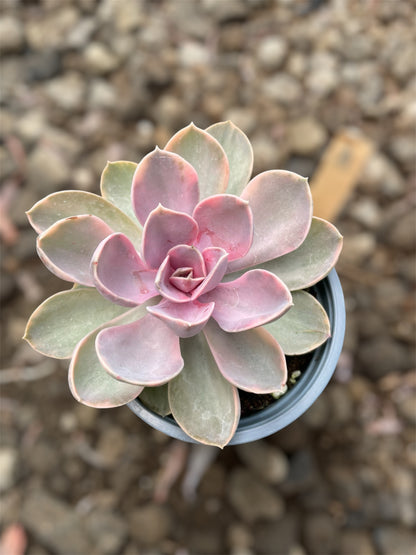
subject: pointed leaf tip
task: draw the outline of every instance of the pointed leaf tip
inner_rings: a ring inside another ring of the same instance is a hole
[[[103,198],[107,200],[117,207],[135,223],[138,223],[134,212],[131,200],[131,194],[133,175],[136,170],[137,164],[129,161],[117,161],[113,162],[108,162],[101,175],[100,189]],[[120,228],[115,230],[122,231]]]
[[[92,215],[98,217],[113,229],[126,234],[134,243],[138,245],[141,239],[141,232],[137,220],[132,221],[129,217],[113,204],[107,200],[93,193],[82,191],[59,191],[50,195],[39,201],[26,213],[30,224],[34,228],[36,232],[40,233],[46,230],[58,221],[70,217],[82,215]]]
[[[207,128],[206,131],[218,141],[224,150],[228,160],[230,172],[229,179],[226,192],[231,194],[240,195],[250,178],[253,167],[253,150],[250,142],[247,137],[235,124],[228,120],[228,121],[217,123]]]
[[[143,226],[151,211],[160,204],[167,208],[191,214],[199,199],[198,176],[194,168],[186,160],[176,153],[162,150],[157,147],[139,162],[133,177],[132,192],[132,203],[137,217]]]
[[[90,264],[94,251],[102,240],[114,232],[102,219],[92,215],[82,215],[69,217],[58,221],[45,231],[40,234],[37,239],[37,248],[38,254],[45,266],[53,273],[62,279],[90,286],[94,285],[90,270]]]
[[[331,270],[335,265],[338,259],[342,249],[343,237],[335,227],[330,223],[322,219],[314,217],[311,224],[308,234],[302,244],[292,252],[285,255],[261,264],[260,267],[271,272],[281,278],[291,290],[299,290],[308,288],[315,284],[328,275]]]
[[[229,166],[227,157],[221,145],[212,135],[192,124],[191,124],[179,131],[170,139],[165,147],[165,150],[178,154],[193,166],[197,173],[200,192],[200,199],[205,198],[214,194],[223,193],[227,187],[229,175]]]
[[[292,295],[294,303],[293,307],[285,314],[280,318],[264,326],[267,331],[270,332],[281,346],[286,355],[297,355],[306,353],[315,349],[325,342],[330,336],[330,323],[327,315],[321,304],[310,294],[304,291],[294,291]]]

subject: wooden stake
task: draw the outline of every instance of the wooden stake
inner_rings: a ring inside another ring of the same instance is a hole
[[[314,206],[314,215],[333,222],[341,211],[358,181],[363,170],[365,164],[373,150],[373,145],[370,140],[351,131],[343,130],[333,138],[326,150],[320,163],[311,181],[311,187]]]

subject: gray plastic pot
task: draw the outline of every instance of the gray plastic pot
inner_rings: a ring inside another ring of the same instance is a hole
[[[311,361],[294,387],[278,400],[259,412],[241,418],[235,434],[228,445],[246,443],[266,437],[278,431],[292,423],[310,407],[324,390],[335,370],[343,345],[345,330],[345,306],[342,288],[336,272],[332,270],[326,278],[313,287],[313,293],[326,310],[331,324],[331,337],[320,347],[314,351]],[[163,417],[147,409],[138,398],[127,404],[129,408],[141,419],[154,428],[172,437],[188,442],[196,443],[177,424],[171,416]]]

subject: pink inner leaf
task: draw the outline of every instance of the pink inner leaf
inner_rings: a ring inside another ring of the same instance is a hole
[[[157,305],[148,308],[148,311],[160,319],[173,330],[175,334],[182,338],[190,337],[197,334],[204,327],[211,315],[214,308],[214,303],[209,303],[205,304],[194,301],[186,303],[175,303],[165,299]]]
[[[188,245],[193,244],[198,234],[198,227],[194,219],[190,216],[184,213],[174,211],[159,205],[156,209],[151,212],[144,227],[143,234],[143,252],[144,258],[149,267],[157,269],[165,258],[169,250],[174,246],[183,244]]]
[[[160,294],[155,285],[156,271],[148,269],[131,242],[125,235],[117,233],[108,237],[100,243],[93,256],[91,267],[95,285],[101,294],[115,303],[125,306],[133,306],[138,305],[150,298]]]
[[[132,203],[138,219],[143,226],[149,214],[160,204],[173,210],[185,212],[191,214],[199,199],[198,176],[194,168],[183,158],[177,154],[156,148],[153,152],[147,155],[138,165],[133,178],[132,189]]]
[[[189,162],[196,171],[198,175],[198,181],[200,193],[200,198],[205,198],[214,194],[223,193],[226,189],[228,183],[229,173],[229,166],[227,157],[223,149],[217,140],[208,133],[197,127],[192,123],[179,131],[170,139],[165,148],[168,151],[176,153]]]
[[[155,285],[161,295],[170,300],[179,303],[185,302],[189,302],[190,299],[188,294],[182,290],[178,289],[171,281],[171,277],[174,271],[170,263],[170,259],[169,254],[160,266],[155,279]]]
[[[292,172],[280,170],[272,170],[261,173],[251,180],[240,196],[249,202],[253,214],[254,232],[252,244],[248,252],[241,259],[230,261],[228,269],[229,273],[240,269],[249,267],[276,258],[293,251],[303,242],[310,228],[312,216],[312,200],[309,186],[306,179]]]
[[[195,289],[192,295],[192,299],[196,299],[201,295],[210,291],[218,285],[223,277],[227,268],[228,258],[228,254],[223,249],[215,247],[205,249],[202,253],[207,271],[207,275],[205,279],[197,289]]]
[[[281,390],[287,379],[287,370],[285,357],[282,349],[272,335],[262,327],[234,333],[228,333],[221,329],[212,319],[204,328],[204,333],[219,369],[226,379],[240,389],[256,393],[269,393]]]
[[[228,258],[230,261],[244,256],[250,248],[253,235],[253,220],[251,210],[247,202],[235,196],[223,194],[224,195],[215,195],[201,201],[196,207],[194,211],[193,216],[198,224],[199,228],[197,243],[201,250],[208,247],[222,247],[228,254]]]
[[[119,380],[138,385],[151,386],[160,385],[169,381],[179,373],[183,366],[183,360],[181,356],[178,336],[159,319],[150,314],[132,323],[105,329],[98,334],[96,341],[96,348],[99,359],[110,375]]]
[[[272,273],[262,270],[250,270],[234,281],[219,284],[215,289],[200,297],[200,302],[215,302],[215,307],[212,315],[223,330],[230,332],[240,332],[264,324],[282,315],[292,306],[292,300],[290,292],[283,282]]]
[[[170,263],[175,270],[181,268],[191,268],[195,277],[205,276],[206,271],[203,257],[200,251],[193,246],[185,245],[179,245],[169,250]]]

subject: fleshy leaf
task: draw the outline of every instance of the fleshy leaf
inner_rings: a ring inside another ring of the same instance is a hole
[[[132,220],[124,213],[110,202],[99,196],[92,193],[81,191],[61,191],[49,195],[35,204],[27,213],[29,221],[33,228],[39,233],[43,232],[59,220],[69,217],[88,214],[96,216],[102,220],[115,231],[123,233],[129,237],[135,245],[139,246],[141,239],[141,230],[136,219]]]
[[[181,341],[181,348],[184,359],[184,367],[181,373],[169,383],[169,403],[174,417],[178,424],[190,437],[202,443],[222,448],[231,440],[238,425],[240,414],[240,404],[237,389],[226,380],[220,372],[203,335],[198,335]]]
[[[237,333],[226,333],[211,319],[204,329],[204,334],[208,341],[211,350],[219,369],[225,378],[240,389],[258,394],[275,392],[281,390],[287,379],[286,360],[282,349],[272,335],[261,327]]]
[[[315,349],[326,341],[330,335],[330,323],[327,315],[324,309],[318,301],[310,294],[304,291],[296,291],[292,293],[294,305],[286,314],[277,320],[266,325],[265,329],[271,333],[281,346],[286,355],[295,355],[307,353]]]
[[[171,413],[168,397],[168,384],[164,384],[156,387],[145,387],[140,395],[140,401],[148,408],[154,412],[164,417]]]
[[[292,305],[291,295],[286,285],[273,274],[269,272],[257,269],[248,271],[239,278],[231,282],[221,283],[213,290],[198,299],[202,302],[214,302],[215,306],[212,316],[224,331],[233,332],[240,332],[266,323],[284,314]]]
[[[170,277],[174,271],[170,263],[170,259],[169,254],[165,259],[160,266],[155,279],[155,284],[157,288],[161,295],[168,299],[177,303],[184,303],[189,302],[190,298],[189,294],[177,288],[174,284],[170,279]]]
[[[114,231],[99,218],[89,215],[81,215],[60,220],[38,236],[37,243],[38,254],[45,266],[53,273],[62,279],[90,286],[94,285],[90,269],[90,265],[93,254],[99,243]]]
[[[314,217],[308,234],[306,238],[298,248],[290,253],[276,259],[261,264],[261,268],[270,271],[282,279],[291,290],[295,290],[304,289],[313,285],[325,277],[335,265],[341,252],[343,239],[341,235],[335,227],[327,221]]]
[[[245,256],[229,263],[228,272],[256,265],[283,255],[295,250],[304,240],[309,230],[312,217],[312,200],[309,186],[306,179],[294,173],[282,170],[270,170],[262,173],[252,179],[240,197],[248,201],[253,214],[254,232],[251,248]]]
[[[239,196],[249,180],[253,169],[253,152],[252,147],[246,135],[236,126],[231,121],[227,121],[214,124],[205,130],[218,141],[224,150],[228,159],[230,172],[228,186],[225,192]]]
[[[199,250],[192,246],[186,245],[179,245],[169,250],[169,256],[172,267],[175,270],[179,268],[188,267],[192,268],[194,277],[205,276],[205,265],[203,257]]]
[[[187,161],[177,154],[162,150],[157,148],[146,156],[138,165],[133,178],[132,195],[132,204],[138,220],[144,225],[149,214],[160,204],[167,208],[191,214],[199,199],[198,176],[195,170]]]
[[[100,188],[102,196],[116,206],[130,218],[135,222],[137,221],[132,205],[131,194],[133,176],[137,168],[137,164],[129,161],[118,161],[114,162],[108,162],[102,173],[101,178]],[[116,231],[123,231],[118,229]]]
[[[78,342],[86,335],[108,321],[113,319],[126,311],[126,308],[115,305],[104,298],[93,288],[79,288],[58,293],[45,300],[34,312],[28,322],[24,338],[37,351],[50,357],[59,358],[70,358]]]
[[[142,317],[146,310],[144,305],[130,310],[118,318],[111,321],[92,332],[79,342],[75,350],[69,369],[68,379],[71,392],[78,401],[88,406],[99,408],[109,408],[123,405],[135,399],[142,391],[143,387],[119,381],[109,375],[99,361],[95,347],[96,337],[101,330],[108,326],[120,325],[132,322]]]
[[[98,334],[96,342],[97,353],[101,363],[114,378],[138,385],[155,386],[165,383],[174,377],[182,370],[183,360],[181,356],[178,336],[167,326],[157,318],[149,313],[141,319],[129,324],[107,328]]]
[[[168,326],[173,330],[175,334],[182,338],[186,338],[196,335],[204,327],[211,315],[214,308],[214,303],[203,304],[195,301],[184,303],[177,303],[164,299],[157,305],[149,307],[148,311],[155,316],[159,318]]]
[[[191,244],[195,241],[198,231],[198,227],[194,219],[190,216],[184,213],[171,210],[160,205],[151,212],[146,222],[143,233],[143,255],[146,262],[150,268],[157,269],[165,258],[169,250],[174,246],[181,244]]]
[[[165,150],[176,153],[189,162],[197,172],[200,194],[200,198],[202,199],[212,195],[225,192],[228,183],[229,173],[229,164],[225,153],[223,149],[216,139],[210,134],[191,123],[186,127],[175,134],[166,145]]]
[[[91,270],[95,284],[100,293],[113,302],[125,306],[135,306],[140,304],[152,297],[159,295],[155,282],[156,270],[149,270],[142,260],[131,242],[125,235],[117,233],[108,237],[101,242],[95,251],[91,263]]]
[[[210,247],[219,247],[224,249],[228,254],[228,260],[233,260],[241,257],[246,254],[251,245],[253,234],[253,217],[249,206],[247,202],[233,195],[224,194],[222,195],[215,195],[201,201],[196,207],[194,211],[193,216],[198,225],[199,229],[197,244],[201,250]]]
[[[205,249],[202,254],[205,262],[207,275],[204,281],[200,285],[192,294],[192,299],[196,299],[201,295],[210,291],[216,287],[220,282],[224,275],[227,267],[228,255],[225,250],[218,247],[210,247]]]

